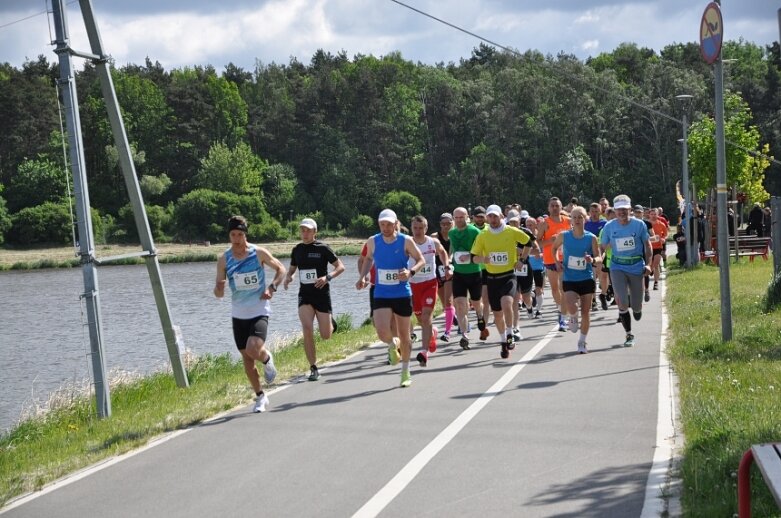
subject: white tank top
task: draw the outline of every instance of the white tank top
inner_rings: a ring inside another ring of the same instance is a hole
[[[422,254],[425,261],[425,266],[412,277],[411,277],[409,282],[413,284],[429,281],[436,278],[436,247],[431,237],[427,236],[426,235],[424,244],[419,244],[415,242],[415,244]],[[409,263],[410,268],[415,265],[416,261],[412,258],[410,258]]]

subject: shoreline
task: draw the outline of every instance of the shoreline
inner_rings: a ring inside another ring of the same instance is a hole
[[[79,266],[79,257],[72,246],[17,249],[0,248],[0,271],[21,270],[32,270],[50,268],[70,268]],[[192,242],[194,243],[171,243],[155,244],[159,263],[209,262],[216,260],[231,244],[224,243]],[[321,239],[335,250],[338,255],[357,255],[366,240],[354,238]],[[98,259],[143,251],[140,244],[110,244],[95,246],[95,255]],[[292,249],[299,241],[289,241],[257,244],[268,249],[276,256],[282,258],[289,257]],[[144,259],[139,257],[132,257],[107,263],[102,266],[144,264]]]

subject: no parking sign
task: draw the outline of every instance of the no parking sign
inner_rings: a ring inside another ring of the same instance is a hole
[[[712,64],[719,58],[722,46],[723,36],[723,21],[719,4],[712,2],[707,5],[702,17],[700,32],[700,51],[703,58],[708,64]]]

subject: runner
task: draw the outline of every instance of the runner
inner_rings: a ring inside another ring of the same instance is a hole
[[[530,318],[532,315],[532,308],[533,300],[532,296],[533,280],[533,276],[529,262],[528,256],[527,259],[522,261],[522,268],[515,268],[516,282],[516,289],[513,304],[512,336],[515,343],[523,339],[519,326],[521,303],[526,307]],[[520,216],[516,210],[511,209],[508,214],[507,225],[521,229],[531,238],[535,235],[526,228],[521,227],[521,221]]]
[[[631,320],[629,314],[630,300],[635,321],[641,319],[642,310],[643,277],[651,273],[650,266],[652,252],[650,238],[646,225],[641,220],[630,218],[631,200],[627,195],[620,195],[615,198],[613,203],[617,218],[609,222],[603,229],[600,245],[601,251],[612,250],[610,265],[610,276],[619,310],[619,318],[626,332],[625,348],[634,346],[634,336],[631,332]]]
[[[533,318],[537,319],[541,317],[541,309],[543,305],[545,277],[545,269],[541,252],[537,249],[533,249],[528,257],[528,261],[532,274],[534,283],[533,304]],[[537,220],[527,214],[526,218],[522,218],[522,226],[528,229],[533,235],[537,235]]]
[[[255,364],[256,360],[263,364],[264,378],[267,384],[271,384],[275,378],[277,373],[271,352],[265,348],[269,316],[271,312],[270,302],[286,272],[285,266],[265,248],[249,243],[247,239],[248,224],[243,216],[232,216],[228,223],[228,228],[231,245],[218,259],[216,280],[213,292],[216,297],[222,299],[224,295],[226,284],[230,287],[231,291],[233,333],[236,346],[241,355],[245,373],[256,395],[253,412],[258,413],[266,411],[269,401],[261,386],[259,374]],[[270,284],[266,282],[264,266],[268,266],[276,272]]]
[[[564,295],[565,311],[569,319],[568,324],[569,330],[575,333],[581,330],[577,345],[579,354],[587,353],[587,335],[590,328],[590,316],[591,304],[596,287],[592,264],[601,262],[599,248],[596,236],[592,233],[585,230],[586,210],[582,207],[575,207],[571,214],[573,228],[558,234],[553,246],[553,253],[556,260],[557,267],[562,273],[562,280]],[[559,248],[563,248],[563,259],[559,262],[557,253]],[[580,307],[580,324],[578,320],[578,303]]]
[[[649,236],[652,238],[654,234],[653,227],[647,216],[647,210],[641,205],[635,205],[633,211],[633,216],[637,219],[641,220],[646,225]],[[644,298],[645,302],[649,302],[650,298],[649,283],[650,277],[647,275],[644,279]],[[648,264],[651,265],[650,261]]]
[[[452,327],[456,320],[454,303],[453,299],[452,280],[453,267],[448,260],[450,274],[448,277],[446,272],[439,256],[437,254],[436,258],[438,286],[438,294],[444,313],[444,331],[440,338],[444,342],[449,342]],[[440,215],[440,230],[431,235],[438,239],[445,250],[449,255],[450,247],[449,232],[453,227],[453,216],[447,212]]]
[[[603,227],[608,222],[602,215],[599,203],[592,203],[589,207],[589,218],[585,224],[585,230],[591,233],[595,236],[599,236]],[[608,274],[599,268],[596,275],[599,280],[600,293],[599,298],[602,310],[608,310],[608,305],[607,300]]]
[[[661,271],[661,265],[664,254],[668,233],[668,226],[659,215],[658,209],[653,208],[649,210],[649,220],[653,229],[653,234],[651,237],[651,242],[653,250],[652,267],[654,280],[653,285],[653,290],[659,290],[659,279]]]
[[[377,269],[377,283],[375,287],[373,306],[373,319],[378,338],[388,345],[388,353],[391,365],[398,364],[400,355],[402,360],[401,387],[408,387],[412,383],[409,367],[411,351],[411,343],[408,331],[412,312],[411,290],[409,284],[409,278],[426,265],[422,256],[410,237],[400,233],[395,226],[398,222],[395,212],[385,208],[379,215],[378,220],[380,232],[367,240],[367,249],[366,260],[360,270],[356,288],[360,290],[366,286],[365,278],[373,261]],[[394,337],[391,328],[391,321],[396,321],[396,327],[400,332],[400,337]],[[409,269],[408,257],[415,257],[416,263]]]
[[[461,335],[459,345],[466,350],[470,349],[469,340],[466,335],[468,331],[468,315],[470,303],[478,317],[478,328],[482,331],[485,327],[485,322],[482,317],[483,307],[481,299],[482,289],[482,276],[479,264],[473,262],[470,252],[473,244],[480,232],[474,225],[467,223],[468,212],[464,207],[458,207],[453,212],[455,227],[449,231],[450,249],[454,271],[452,285],[456,314]],[[467,303],[467,293],[470,297]]]
[[[549,201],[548,207],[549,215],[543,222],[538,225],[537,234],[538,243],[543,248],[543,260],[550,283],[552,295],[558,309],[559,330],[562,331],[566,330],[566,325],[562,317],[561,312],[562,297],[560,273],[556,270],[555,259],[552,253],[552,246],[558,233],[570,229],[570,219],[562,214],[562,205],[560,199],[553,196]]]
[[[487,274],[484,265],[480,264],[480,268],[482,279],[482,289],[481,293],[482,309],[482,313],[477,315],[478,326],[480,333],[479,339],[483,341],[488,337],[490,332],[487,328],[490,312],[490,306],[488,298],[487,281]],[[475,227],[482,232],[486,227],[486,210],[483,206],[478,206],[473,209],[472,216]]]
[[[424,258],[425,264],[416,274],[413,269],[416,260],[411,257],[409,267],[412,272],[410,282],[412,293],[413,311],[421,327],[422,343],[423,350],[416,357],[421,367],[426,367],[428,359],[428,352],[436,352],[436,342],[437,338],[432,328],[432,317],[437,298],[438,284],[436,262],[435,258],[439,258],[443,265],[446,280],[451,280],[450,267],[448,255],[438,239],[426,235],[428,225],[425,217],[419,215],[412,217],[412,239]]]
[[[299,273],[298,313],[302,326],[305,353],[310,366],[309,382],[319,380],[320,374],[317,363],[313,321],[317,320],[319,333],[323,340],[328,340],[336,330],[336,323],[332,315],[332,307],[330,293],[330,282],[344,272],[345,266],[329,246],[316,239],[317,225],[312,218],[304,218],[299,225],[302,242],[294,247],[291,254],[290,267],[284,281],[283,288],[287,290],[297,269]],[[334,270],[328,274],[328,264],[334,265]]]
[[[604,196],[599,200],[599,204],[601,211],[602,215],[606,217],[607,215],[608,208],[610,207],[609,202]]]
[[[494,315],[494,322],[502,340],[500,357],[505,359],[509,357],[510,352],[514,347],[514,341],[512,336],[513,302],[516,286],[514,270],[522,267],[532,245],[536,246],[533,238],[519,229],[505,224],[501,208],[497,205],[490,205],[486,211],[489,227],[477,236],[471,250],[473,262],[484,264],[487,272],[489,302]],[[522,247],[522,254],[518,254],[518,247]]]

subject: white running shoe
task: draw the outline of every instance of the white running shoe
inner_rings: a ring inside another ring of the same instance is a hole
[[[580,354],[584,354],[588,353],[587,347],[585,342],[578,342],[578,353]]]
[[[570,332],[576,333],[579,329],[579,325],[578,318],[577,314],[569,317],[568,324],[568,328]]]
[[[277,371],[274,364],[273,357],[270,351],[267,351],[269,355],[269,358],[267,362],[263,364],[264,377],[267,384],[271,384],[277,376]]]
[[[260,413],[265,412],[267,407],[269,403],[269,399],[265,393],[260,394],[262,395],[257,396],[255,400],[255,404],[253,408],[253,413]]]

